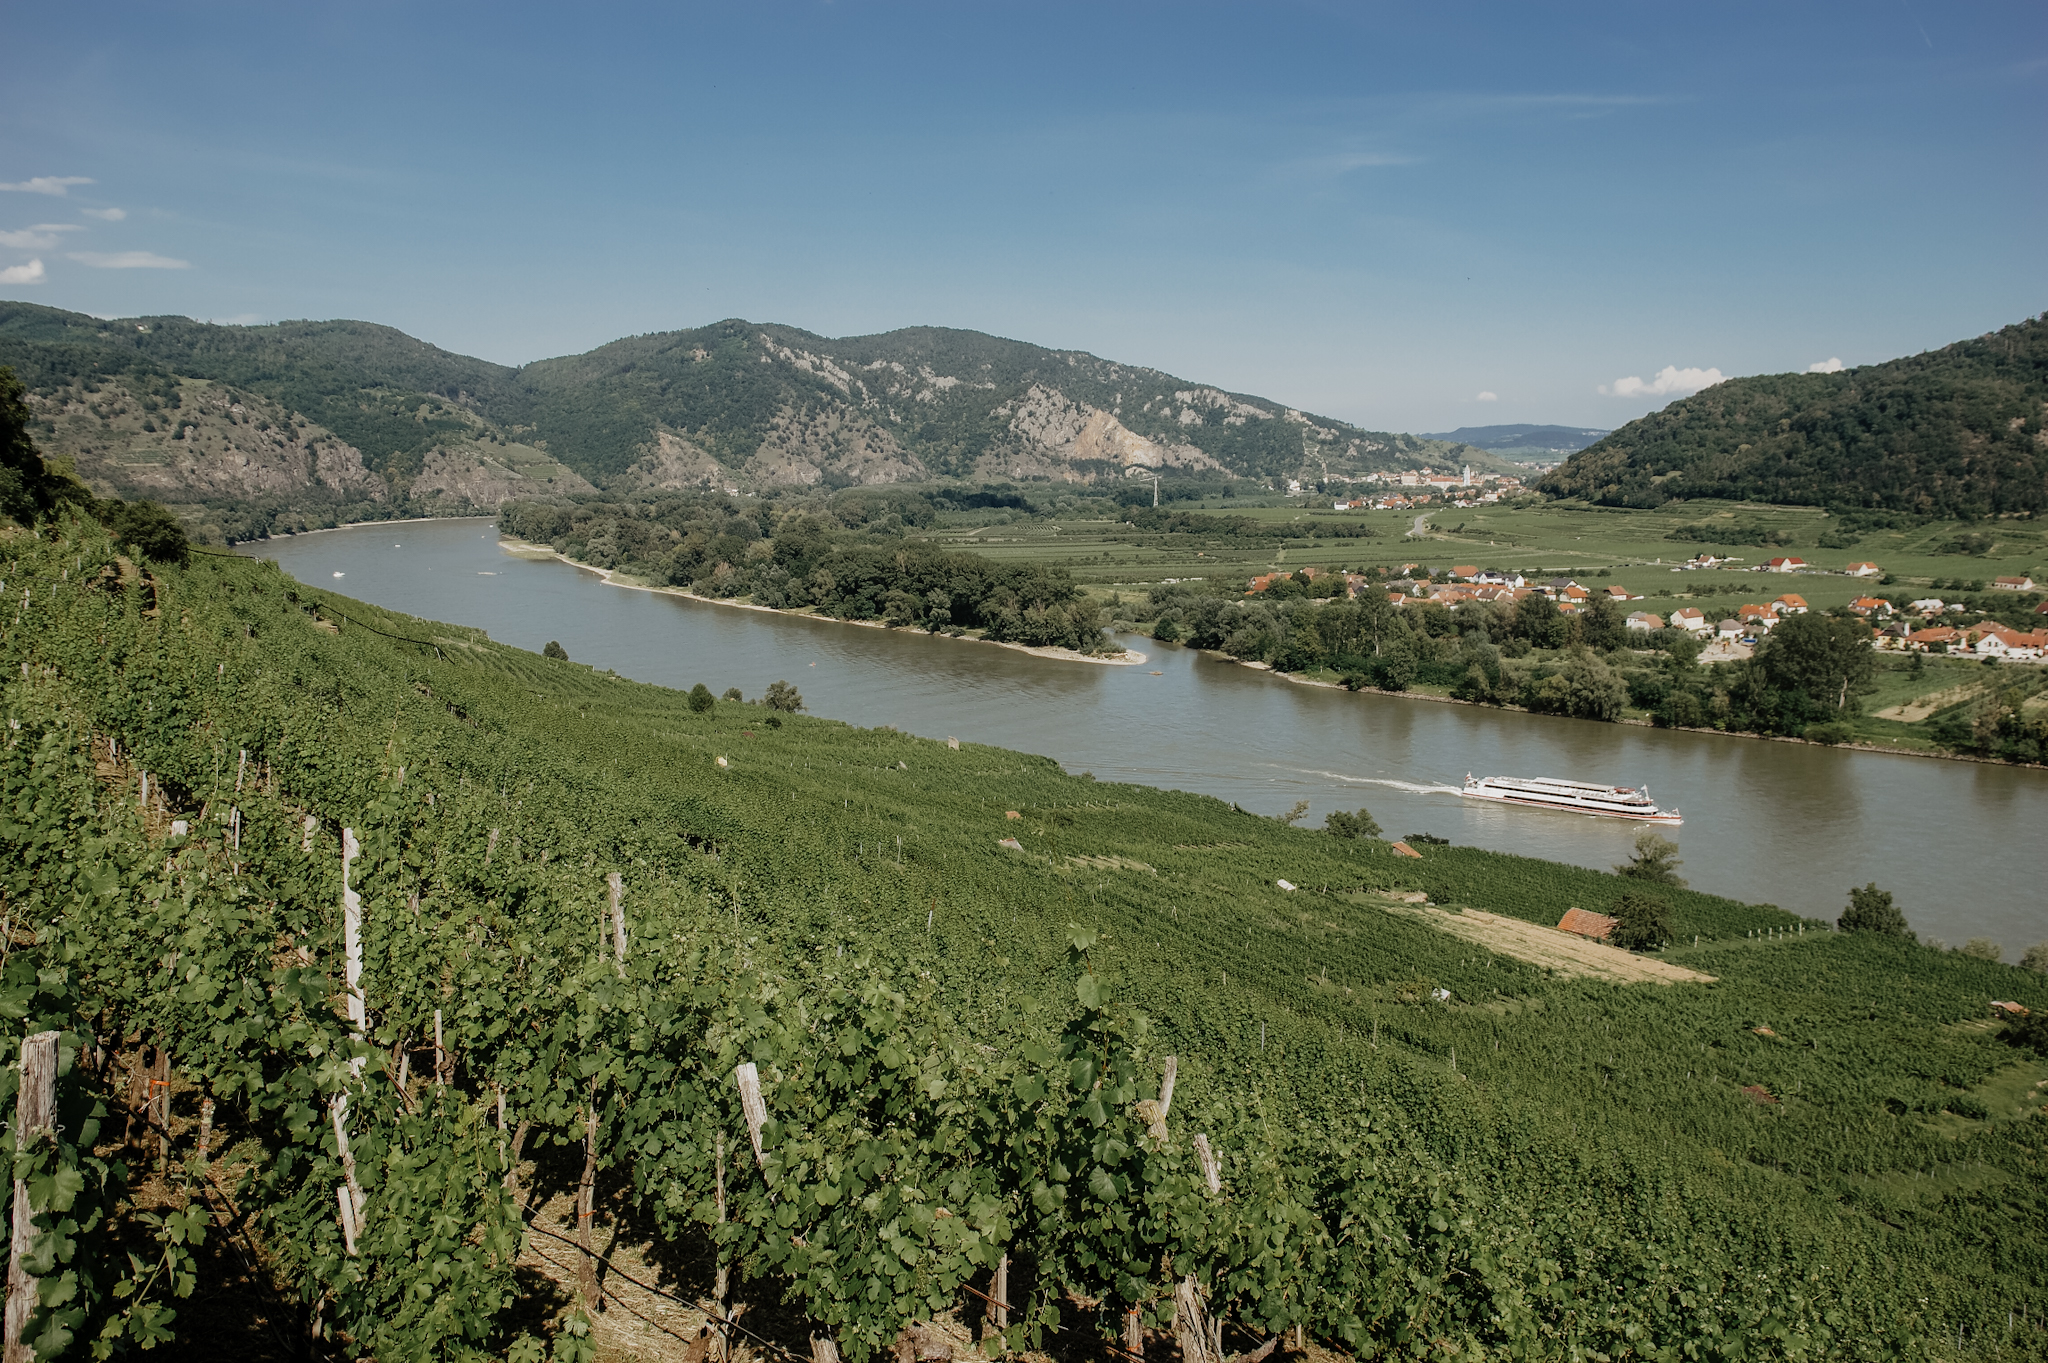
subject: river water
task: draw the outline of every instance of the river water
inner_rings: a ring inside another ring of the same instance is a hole
[[[1478,804],[1449,791],[1469,773],[1554,776],[1649,787],[1658,804],[1684,812],[1683,826],[1659,830],[1680,843],[1686,879],[1697,889],[1833,919],[1851,886],[1873,881],[1891,891],[1918,932],[1953,943],[1984,935],[2002,943],[2008,959],[2048,934],[2041,842],[2048,837],[2048,772],[1580,721],[1312,687],[1136,636],[1123,641],[1149,655],[1143,666],[1105,666],[1039,658],[981,643],[771,614],[609,586],[584,569],[506,553],[488,519],[358,526],[248,546],[305,582],[417,616],[481,627],[495,640],[536,651],[556,639],[573,659],[666,687],[737,687],[755,699],[776,679],[796,684],[812,714],[1049,755],[1074,772],[1214,795],[1258,813],[1278,814],[1307,799],[1311,827],[1333,809],[1368,808],[1390,837],[1424,831],[1461,843],[1604,868],[1626,859],[1637,827],[1622,821]]]

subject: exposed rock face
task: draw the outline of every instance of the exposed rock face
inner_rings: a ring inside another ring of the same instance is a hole
[[[1008,428],[1026,444],[1025,457],[1035,452],[1056,461],[1075,463],[1109,463],[1124,468],[1184,468],[1221,469],[1221,465],[1193,444],[1163,445],[1129,430],[1110,412],[1074,402],[1057,390],[1034,384],[1021,398],[994,408],[994,415],[1008,418]]]
[[[179,384],[179,406],[146,408],[126,387],[110,381],[95,395],[68,400],[30,397],[31,410],[56,428],[37,440],[48,454],[71,457],[79,475],[101,495],[174,501],[284,497],[313,488],[383,502],[390,492],[384,480],[365,466],[361,451],[267,400],[201,380]]]
[[[758,485],[882,484],[928,477],[924,465],[905,453],[893,435],[862,412],[836,403],[819,403],[801,410],[785,407],[771,422],[769,433],[741,471],[747,482]]]
[[[501,447],[466,444],[452,447],[434,447],[423,456],[421,470],[406,489],[408,500],[431,510],[473,509],[491,511],[507,500],[591,492],[596,489],[584,478],[528,446]]]
[[[625,485],[634,490],[720,490],[738,486],[738,478],[711,454],[686,437],[665,429],[658,429],[648,451],[629,468],[624,476]]]

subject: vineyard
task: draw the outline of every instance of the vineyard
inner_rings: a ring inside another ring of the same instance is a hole
[[[27,1114],[45,1084],[55,1116],[11,1123],[10,1309],[41,1357],[97,1357],[158,1344],[188,1351],[224,1245],[274,1297],[278,1358],[595,1360],[615,1242],[647,1243],[663,1289],[704,1309],[713,1357],[916,1358],[925,1327],[971,1328],[983,1350],[1212,1363],[1277,1336],[1367,1358],[2048,1358],[2048,1096],[2048,1064],[1985,1021],[1993,998],[2048,1010],[2048,978],[1895,939],[1839,934],[1775,909],[1669,890],[1679,944],[1662,955],[1715,981],[1621,986],[1560,976],[1431,927],[1403,896],[1543,923],[1572,906],[1604,911],[1632,882],[1576,868],[1439,846],[1415,859],[1180,793],[1094,782],[1038,757],[687,697],[314,590],[257,561],[199,553],[185,569],[133,561],[90,523],[0,533],[0,1015],[8,1019],[0,1104]],[[572,1297],[551,1297],[518,1269],[523,1245],[562,1233],[580,1274]],[[566,1196],[578,1215],[559,1231],[533,1208]]]

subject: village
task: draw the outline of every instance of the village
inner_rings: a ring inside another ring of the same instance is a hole
[[[1534,582],[1515,572],[1460,565],[1434,571],[1419,563],[1404,563],[1389,577],[1309,566],[1296,572],[1276,571],[1251,578],[1245,596],[1260,596],[1286,580],[1318,585],[1333,575],[1343,578],[1342,596],[1351,600],[1368,591],[1381,590],[1396,609],[1427,602],[1453,611],[1470,602],[1511,604],[1532,596],[1546,597],[1565,615],[1580,613],[1597,600],[1624,607],[1644,600],[1642,594],[1618,585],[1588,587],[1567,575]],[[1882,651],[1944,654],[1961,658],[2028,663],[2048,663],[2048,601],[2035,609],[2042,622],[2026,632],[1933,596],[1904,601],[1864,594],[1842,608],[1873,626],[1872,648]],[[1666,630],[1682,631],[1707,643],[1698,661],[1710,663],[1744,659],[1781,621],[1811,610],[1801,593],[1787,591],[1769,601],[1726,607],[1685,605],[1665,614],[1636,608],[1625,616],[1628,630],[1646,635]],[[1803,559],[1780,555],[1749,570],[1779,574],[1816,573]],[[1996,578],[1993,590],[2033,592],[2039,589],[2031,576]],[[1731,561],[1704,553],[1672,570],[1678,572],[1723,567]],[[1845,576],[1881,579],[1884,571],[1873,562],[1849,564]]]

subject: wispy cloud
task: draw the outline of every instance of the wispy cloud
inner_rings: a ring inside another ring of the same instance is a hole
[[[181,269],[190,268],[189,262],[166,257],[147,251],[127,251],[114,253],[84,252],[68,253],[69,258],[92,267],[111,269]]]
[[[1480,391],[1473,400],[1484,403],[1492,403],[1498,401],[1498,395],[1491,391]]]
[[[26,264],[0,268],[0,285],[17,285],[41,283],[45,277],[45,269],[40,259],[32,259]]]
[[[1717,368],[1680,368],[1667,365],[1648,381],[1636,376],[1619,378],[1611,384],[1600,385],[1598,391],[1604,395],[1623,397],[1653,397],[1686,396],[1724,381],[1726,376]]]
[[[118,207],[109,207],[105,208],[86,208],[81,210],[83,215],[110,222],[118,222],[124,220],[127,215],[126,210]]]
[[[60,197],[67,197],[70,187],[78,185],[89,185],[96,182],[90,177],[68,176],[46,176],[33,178],[22,182],[0,182],[0,190],[34,193]]]
[[[0,231],[0,247],[25,250],[41,250],[54,249],[59,243],[61,233],[85,230],[77,224],[38,224],[20,231]]]
[[[1811,373],[1832,373],[1841,372],[1845,367],[1840,357],[1831,357],[1826,360],[1813,363],[1808,366],[1806,372]]]

